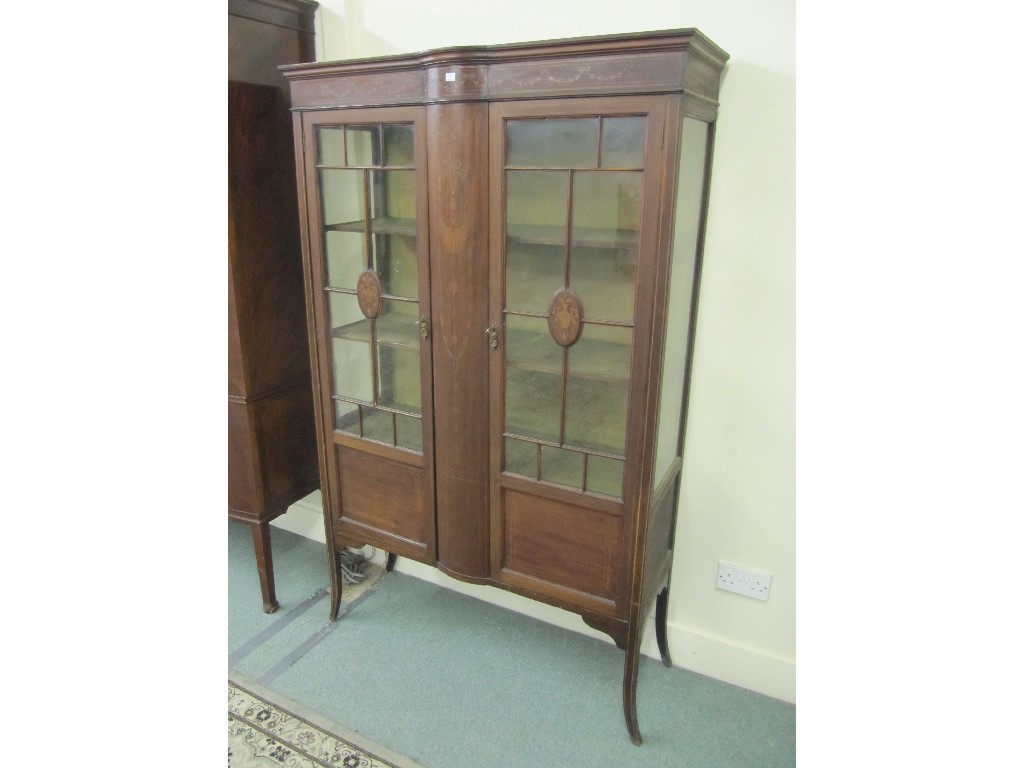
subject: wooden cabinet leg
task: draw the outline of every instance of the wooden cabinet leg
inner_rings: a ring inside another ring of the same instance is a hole
[[[397,555],[394,553],[388,553],[386,563],[386,572],[390,573],[394,569],[397,558]]]
[[[668,594],[668,586],[662,589],[657,598],[655,613],[655,625],[657,642],[659,650],[663,663],[667,667],[671,667],[672,664],[668,646],[666,629]]]
[[[341,565],[338,553],[333,547],[328,546],[328,555],[330,563],[331,593],[331,599],[329,621],[337,621],[341,602],[343,581],[341,571]]]
[[[625,659],[623,685],[623,703],[624,715],[628,731],[633,744],[639,746],[643,743],[638,723],[636,703],[637,679],[639,656],[639,633],[634,631],[630,635],[625,654]]]
[[[253,523],[251,527],[255,554],[263,601],[263,609],[265,613],[273,613],[279,606],[275,593],[273,565],[271,546],[271,538],[269,528],[269,523]]]

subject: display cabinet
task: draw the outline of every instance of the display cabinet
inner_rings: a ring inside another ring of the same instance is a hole
[[[290,505],[318,488],[319,480],[299,234],[299,211],[294,192],[295,163],[293,158],[288,86],[277,65],[314,59],[313,14],[318,4],[304,0],[229,0],[228,86],[228,515],[251,526],[264,610],[269,613],[277,609],[269,521],[286,512]]]
[[[453,48],[412,55],[282,67],[291,87],[326,532],[332,562],[332,618],[337,616],[342,591],[336,556],[344,547],[370,545],[435,566],[457,579],[499,587],[577,613],[624,649],[623,704],[629,734],[640,744],[635,692],[642,629],[652,608],[661,658],[670,665],[665,626],[710,164],[719,82],[728,55],[696,30],[669,31],[477,48]]]

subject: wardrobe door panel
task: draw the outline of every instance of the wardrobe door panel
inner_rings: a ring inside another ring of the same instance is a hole
[[[370,110],[334,110],[304,116],[305,186],[309,224],[309,267],[311,300],[317,320],[322,429],[328,435],[335,454],[328,464],[331,475],[330,512],[339,525],[335,529],[336,546],[369,543],[431,563],[435,558],[432,382],[426,169],[425,109],[419,107]]]
[[[515,102],[491,105],[491,320],[503,342],[491,358],[492,452],[501,460],[492,471],[492,569],[499,580],[524,586],[524,579],[537,579],[545,592],[595,611],[594,599],[604,601],[602,611],[622,609],[633,522],[595,510],[633,504],[637,490],[624,482],[641,459],[638,432],[644,387],[635,372],[644,370],[645,340],[651,328],[651,309],[644,276],[655,270],[660,171],[657,160],[663,124],[662,105],[657,99],[627,97],[619,99]],[[529,487],[529,496],[509,493],[510,487]],[[530,549],[553,557],[523,555]]]

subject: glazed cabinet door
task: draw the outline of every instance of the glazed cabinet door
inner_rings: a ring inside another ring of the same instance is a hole
[[[643,375],[649,362],[652,303],[664,168],[658,157],[663,145],[664,107],[658,98],[626,97],[492,104],[490,120],[491,180],[491,454],[492,576],[498,580],[573,607],[607,615],[623,615],[633,544],[638,472],[643,446]]]
[[[336,546],[372,545],[429,563],[435,559],[430,308],[427,214],[425,114],[423,108],[391,108],[375,110],[338,110],[303,114],[306,207],[308,212],[310,294],[315,320],[321,430],[329,488],[325,492],[325,505],[332,517]]]

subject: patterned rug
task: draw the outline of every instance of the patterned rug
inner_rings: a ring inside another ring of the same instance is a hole
[[[228,705],[229,737],[228,768],[264,768],[271,766],[294,768],[423,768],[415,763],[380,746],[372,744],[337,724],[330,723],[295,703],[287,701],[256,684],[230,673]]]

